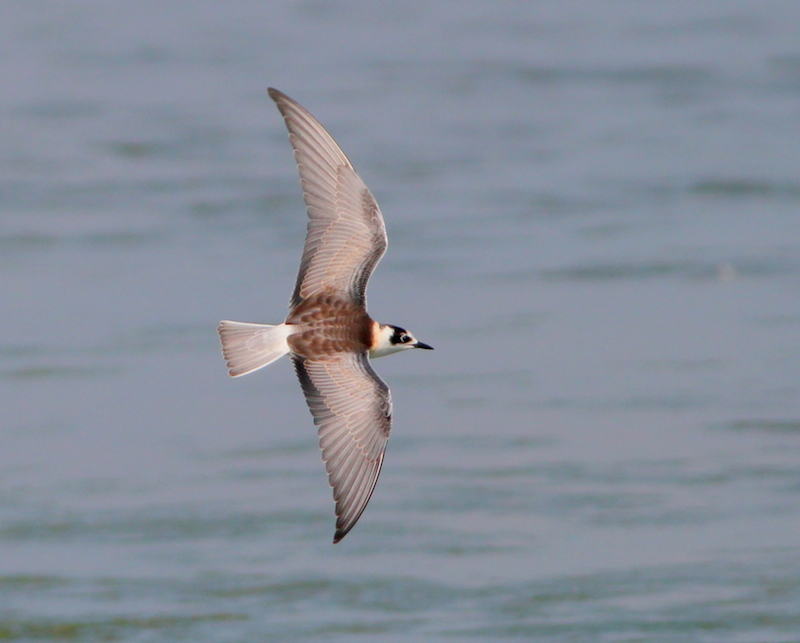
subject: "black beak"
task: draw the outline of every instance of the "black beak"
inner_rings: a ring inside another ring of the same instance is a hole
[[[420,342],[418,342],[413,345],[416,348],[431,350],[433,350],[433,347],[424,343]]]

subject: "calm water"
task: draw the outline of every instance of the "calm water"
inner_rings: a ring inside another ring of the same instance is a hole
[[[0,639],[12,641],[397,641],[446,640],[800,642],[800,11],[796,2],[413,2],[405,4],[297,2],[7,2],[0,11],[0,441]],[[304,209],[284,125],[265,91],[272,84],[302,102],[331,129],[376,195],[387,219],[391,248],[371,283],[370,310],[377,319],[405,326],[438,349],[382,359],[375,366],[393,388],[396,422],[381,481],[359,525],[340,545],[332,546],[333,508],[310,417],[288,360],[236,382],[227,377],[214,330],[220,318],[280,322],[285,314],[305,231]]]

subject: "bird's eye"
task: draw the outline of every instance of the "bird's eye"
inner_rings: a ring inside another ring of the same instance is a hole
[[[410,340],[411,342],[411,337],[408,335],[402,335],[400,339],[401,343],[408,343]]]

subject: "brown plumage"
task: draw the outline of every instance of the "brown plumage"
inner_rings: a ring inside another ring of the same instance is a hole
[[[295,331],[287,340],[292,352],[305,358],[316,359],[327,357],[343,352],[367,352],[372,348],[376,325],[363,308],[341,298],[335,294],[318,294],[302,300],[293,307],[285,323],[296,325],[300,330]]]

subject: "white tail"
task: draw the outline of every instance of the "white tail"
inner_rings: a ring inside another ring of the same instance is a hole
[[[287,324],[272,325],[238,322],[225,320],[220,323],[218,330],[222,346],[223,355],[226,360],[230,376],[235,377],[247,374],[264,367],[291,351],[286,340],[291,333]]]

